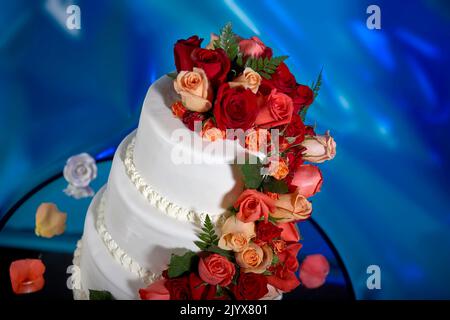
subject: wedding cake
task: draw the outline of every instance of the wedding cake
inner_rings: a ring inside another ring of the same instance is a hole
[[[163,76],[149,88],[143,104],[138,128],[124,139],[115,153],[107,184],[97,192],[88,210],[83,235],[74,254],[74,265],[79,269],[73,294],[76,299],[92,298],[92,292],[107,292],[116,299],[266,299],[275,298],[299,285],[297,253],[301,246],[295,222],[307,219],[312,213],[311,203],[306,199],[319,191],[322,181],[319,169],[311,163],[332,159],[335,151],[334,141],[328,134],[321,136],[303,124],[304,117],[318,90],[320,77],[312,89],[298,84],[283,62],[286,57],[272,57],[272,51],[257,38],[243,39],[233,33],[227,24],[218,36],[214,35],[206,48],[200,48],[201,39],[195,36],[175,43],[176,73]],[[246,132],[242,139],[236,135],[237,128]],[[276,144],[272,129],[279,129]]]

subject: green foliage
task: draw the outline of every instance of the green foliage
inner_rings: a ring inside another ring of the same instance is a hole
[[[194,242],[201,250],[205,250],[206,251],[209,247],[216,246],[218,243],[219,238],[218,237],[215,232],[215,229],[213,224],[209,216],[207,214],[204,224],[202,228],[202,231],[198,236],[200,240]]]
[[[176,72],[173,72],[165,74],[170,78],[174,80],[177,78],[178,73]]]
[[[247,188],[254,189],[258,189],[260,186],[262,182],[264,177],[261,174],[262,163],[258,159],[256,164],[245,163],[245,164],[240,165],[240,169],[243,175],[245,187]]]
[[[263,186],[263,190],[266,192],[271,192],[273,193],[284,194],[289,192],[287,183],[283,180],[278,180],[272,177],[267,177],[264,181]]]
[[[115,299],[110,292],[106,291],[92,290],[90,288],[89,293],[89,299],[92,300],[115,300]]]
[[[214,47],[217,48],[222,48],[226,53],[230,59],[230,60],[234,60],[238,54],[239,50],[239,47],[236,36],[233,32],[232,29],[232,24],[229,22],[222,28],[219,37],[219,39],[214,41]]]
[[[282,62],[288,58],[288,56],[280,56],[271,58],[265,57],[266,58],[260,57],[257,58],[251,57],[248,58],[243,66],[244,67],[249,67],[260,74],[263,77],[267,79],[271,79],[271,75],[275,72],[277,68]],[[241,65],[243,64],[242,59],[240,61],[238,58],[237,63]]]
[[[192,267],[195,266],[198,259],[198,256],[192,251],[187,251],[184,255],[180,256],[172,254],[168,270],[168,275],[171,279],[172,278],[178,277],[187,272],[191,271]]]
[[[322,78],[323,66],[315,82],[312,83],[310,87],[313,92],[314,98],[314,99],[317,97],[321,87],[322,83]],[[300,112],[299,114],[303,122],[305,121],[306,117],[307,111],[309,107],[304,107]]]

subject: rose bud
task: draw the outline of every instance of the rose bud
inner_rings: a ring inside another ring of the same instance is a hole
[[[195,48],[199,48],[201,43],[204,40],[196,36],[192,36],[186,40],[182,39],[177,41],[174,47],[174,55],[176,68],[178,72],[184,70],[192,70],[194,65],[190,55]]]
[[[266,47],[262,41],[258,38],[258,37],[254,36],[249,39],[244,39],[239,42],[239,51],[246,57],[257,57],[255,58],[262,56],[266,51]]]
[[[212,108],[211,102],[212,98],[212,90],[205,72],[199,68],[193,68],[193,71],[180,71],[174,83],[174,88],[177,93],[180,94],[184,106],[189,110],[195,112],[205,112]]]
[[[315,255],[310,255],[305,258],[300,268],[300,279],[303,285],[307,288],[317,288],[323,285],[330,270],[329,264],[326,258],[322,255],[318,254],[313,254]]]
[[[283,159],[279,157],[271,157],[271,159],[269,159],[270,162],[268,170],[269,170],[268,174],[273,177],[277,180],[281,180],[285,178],[288,174],[289,173],[289,169],[284,159]]]
[[[187,111],[187,110],[183,105],[181,101],[177,101],[173,103],[171,107],[172,111],[172,114],[176,117],[182,119],[184,115]]]
[[[323,180],[322,175],[318,167],[310,164],[304,164],[299,166],[298,166],[297,170],[294,175],[291,184],[297,187],[298,192],[302,195],[308,198],[319,192],[322,185]]]
[[[336,153],[336,144],[333,138],[329,135],[328,131],[325,135],[305,136],[305,140],[300,144],[305,148],[302,154],[303,160],[308,161],[315,163],[321,163],[327,160],[330,160],[334,158]]]

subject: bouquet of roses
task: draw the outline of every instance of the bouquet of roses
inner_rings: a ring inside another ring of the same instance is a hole
[[[175,61],[177,72],[171,75],[174,79],[174,87],[181,99],[172,105],[172,112],[192,130],[200,123],[200,133],[203,138],[211,141],[228,138],[228,130],[245,130],[245,138],[242,143],[249,153],[265,155],[253,163],[242,164],[241,168],[245,189],[228,211],[227,218],[221,227],[215,227],[207,215],[197,242],[200,252],[187,251],[183,256],[172,255],[169,266],[161,279],[140,290],[141,299],[244,299],[249,300],[274,298],[297,287],[301,283],[313,287],[322,284],[329,269],[328,263],[323,258],[308,259],[313,262],[302,266],[304,277],[297,278],[299,267],[297,255],[301,247],[296,222],[308,219],[312,211],[312,204],[308,199],[320,190],[322,183],[322,175],[318,167],[312,164],[331,159],[335,156],[336,143],[329,134],[317,135],[312,127],[304,124],[307,109],[317,96],[321,83],[321,73],[311,87],[299,84],[284,62],[286,56],[274,57],[271,49],[255,37],[244,39],[233,33],[229,23],[221,31],[219,35],[212,34],[210,43],[204,48],[200,47],[202,40],[197,35],[177,42],[174,47]],[[276,137],[271,133],[273,129],[277,131]]]

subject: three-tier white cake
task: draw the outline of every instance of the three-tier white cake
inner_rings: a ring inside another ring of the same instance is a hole
[[[164,76],[151,86],[144,101],[138,129],[123,140],[116,152],[107,184],[97,193],[88,210],[83,236],[75,253],[74,264],[80,268],[76,276],[74,295],[77,300],[87,298],[89,290],[107,290],[117,299],[139,299],[138,290],[158,278],[167,265],[172,253],[179,254],[188,249],[197,250],[194,243],[201,222],[207,213],[213,220],[218,220],[243,190],[242,179],[233,163],[236,157],[241,156],[246,152],[236,142],[229,140],[210,142],[203,140],[198,134],[187,129],[181,121],[173,116],[170,107],[177,98],[171,78]],[[217,148],[210,148],[213,143]]]

